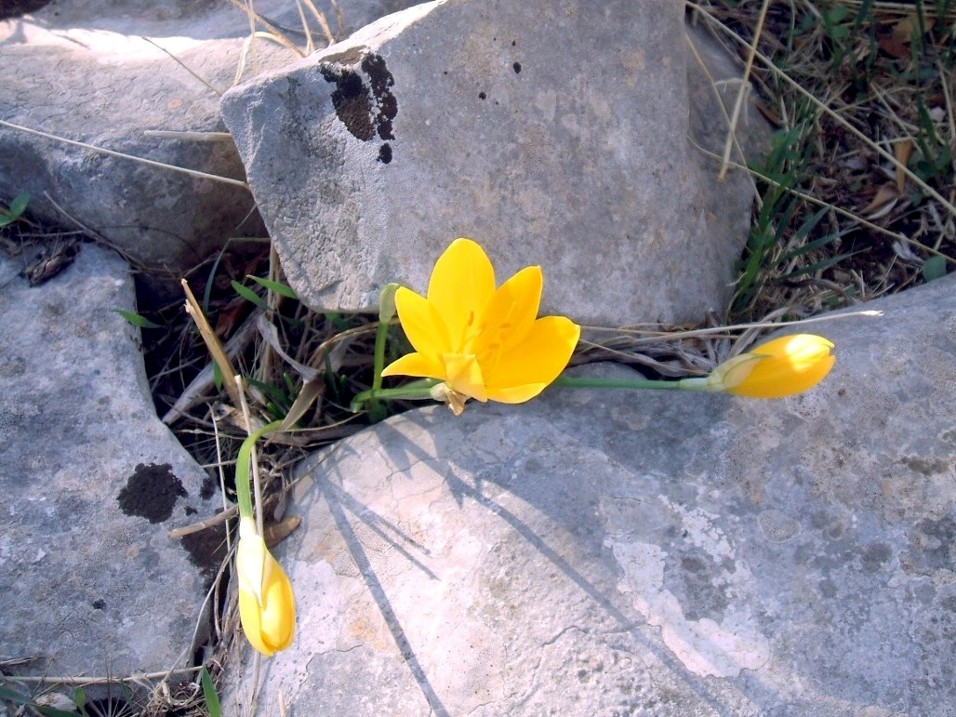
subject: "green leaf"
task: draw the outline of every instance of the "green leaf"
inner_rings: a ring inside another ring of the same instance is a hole
[[[923,264],[922,271],[924,281],[929,282],[940,278],[946,275],[946,259],[939,255],[928,258]]]
[[[68,712],[49,707],[39,706],[32,699],[21,694],[4,686],[0,685],[0,699],[29,707],[35,710],[45,717],[77,717],[77,712]]]
[[[30,194],[26,192],[22,192],[14,198],[10,204],[8,213],[15,218],[19,218],[24,213],[31,198]]]
[[[221,717],[221,706],[219,698],[211,678],[205,666],[203,666],[201,673],[201,683],[209,717]]]
[[[291,398],[287,395],[278,387],[272,384],[260,381],[250,378],[245,378],[248,384],[258,389],[268,396],[272,401],[286,409],[291,405]]]
[[[154,323],[145,317],[137,313],[115,308],[111,310],[118,314],[128,322],[134,326],[141,328],[148,328],[152,329],[163,328],[158,324]]]
[[[264,309],[268,308],[266,303],[258,294],[234,280],[232,280],[231,285],[236,292],[242,297],[259,307]]]
[[[260,285],[275,293],[290,299],[298,299],[297,293],[289,286],[283,283],[251,275],[246,275],[251,279]]]

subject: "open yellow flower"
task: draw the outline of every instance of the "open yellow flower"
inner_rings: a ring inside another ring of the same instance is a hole
[[[257,532],[255,519],[243,516],[240,520],[240,538],[237,546],[236,563],[240,617],[243,630],[248,640],[256,650],[268,657],[290,645],[294,634],[295,620],[295,603],[291,583],[279,564],[268,550],[263,539]]]
[[[415,351],[397,360],[383,370],[382,376],[404,375],[437,379],[443,382],[433,392],[434,397],[447,401],[458,414],[468,398],[518,404],[535,397],[560,374],[567,364],[580,336],[580,328],[566,317],[552,316],[537,318],[543,282],[541,267],[531,266],[521,270],[496,289],[494,269],[483,249],[471,239],[458,238],[450,245],[437,261],[430,279],[426,298],[404,287],[397,289],[395,300],[400,322]]]
[[[780,398],[805,391],[822,381],[834,365],[835,356],[831,354],[834,344],[823,337],[806,334],[796,334],[775,339],[755,347],[752,351],[737,356],[721,364],[704,380],[710,390],[757,398]]]

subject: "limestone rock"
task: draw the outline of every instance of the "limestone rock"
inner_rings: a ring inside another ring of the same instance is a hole
[[[4,666],[9,675],[123,676],[191,665],[194,628],[206,634],[201,610],[208,580],[200,568],[210,555],[202,542],[170,540],[166,532],[214,511],[204,473],[155,415],[135,330],[112,309],[134,309],[133,286],[127,265],[110,250],[84,244],[72,266],[35,288],[17,274],[22,267],[4,258],[0,262],[0,492],[4,496],[0,514],[0,652],[3,658],[29,658],[29,663]]]
[[[165,139],[145,135],[151,130],[203,133],[224,131],[218,111],[219,94],[234,82],[249,25],[245,15],[228,3],[97,0],[80,3],[54,2],[32,14],[0,22],[0,63],[5,69],[0,102],[0,119],[17,125],[142,158],[235,179],[243,179],[242,166],[231,140],[205,141],[193,138]],[[0,126],[0,197],[10,198],[25,190],[32,195],[29,211],[47,221],[75,228],[74,219],[97,232],[138,262],[151,269],[167,269],[175,279],[235,236],[263,236],[265,231],[248,189],[140,163]],[[296,56],[275,44],[259,40],[245,65],[244,76],[291,61]],[[273,0],[255,4],[265,13],[290,7],[292,2]]]
[[[294,646],[265,663],[259,715],[274,714],[280,692],[292,712],[313,715],[714,715],[855,715],[950,714],[955,688],[951,645],[956,621],[956,276],[872,303],[884,317],[843,319],[815,327],[836,342],[838,362],[825,383],[803,396],[768,402],[717,395],[557,389],[523,406],[470,405],[459,419],[438,405],[397,416],[308,460],[293,508],[304,524],[275,551],[293,581],[300,608]],[[231,674],[232,687],[251,684],[248,660]]]
[[[529,264],[542,264],[545,275],[544,307],[590,323],[699,319],[706,310],[725,306],[731,290],[732,268],[747,236],[752,195],[740,175],[718,184],[715,165],[688,137],[711,148],[724,120],[716,104],[689,121],[688,73],[695,74],[694,87],[700,88],[699,66],[689,58],[681,3],[675,0],[590,2],[449,0],[427,3],[387,17],[301,62],[231,90],[223,97],[223,117],[234,136],[258,204],[294,289],[314,308],[367,309],[375,304],[381,285],[393,280],[424,290],[433,261],[454,236],[471,236],[485,245],[504,277]],[[713,92],[696,92],[695,103],[715,102]]]

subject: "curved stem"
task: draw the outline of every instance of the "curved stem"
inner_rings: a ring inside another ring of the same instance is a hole
[[[282,425],[282,421],[275,421],[264,426],[248,436],[243,442],[237,457],[235,471],[235,480],[237,496],[237,501],[240,517],[255,518],[250,483],[250,465],[255,444],[263,435],[275,431]]]
[[[559,386],[581,388],[606,388],[640,390],[675,390],[708,391],[714,390],[705,377],[697,377],[674,380],[622,379],[608,379],[559,376],[550,386]]]

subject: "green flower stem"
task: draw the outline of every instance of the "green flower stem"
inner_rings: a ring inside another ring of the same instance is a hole
[[[664,381],[660,380],[628,379],[607,379],[559,376],[550,386],[557,386],[583,388],[602,388],[652,390],[714,391],[712,385],[708,384],[706,378],[700,377]]]
[[[282,424],[281,419],[268,424],[251,434],[243,441],[236,460],[235,479],[238,506],[240,517],[255,518],[250,485],[250,468],[252,451],[257,441],[266,434],[276,431]]]
[[[399,285],[395,283],[389,283],[382,290],[380,294],[379,311],[379,321],[376,331],[373,361],[373,377],[372,390],[377,391],[381,389],[382,378],[381,374],[384,367],[384,360],[386,340],[390,323],[396,312],[396,306],[394,297]]]
[[[355,396],[351,403],[351,411],[356,412],[362,410],[363,405],[374,400],[434,400],[430,392],[432,387],[440,382],[432,379],[423,379],[398,388],[386,389],[371,389],[361,392]]]

